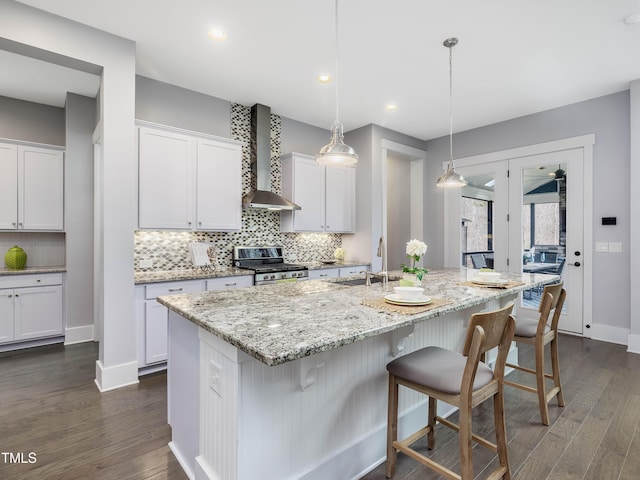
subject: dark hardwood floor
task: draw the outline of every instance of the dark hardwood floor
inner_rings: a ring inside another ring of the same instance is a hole
[[[88,343],[65,347],[59,346],[0,356],[0,479],[15,480],[85,479],[90,480],[187,479],[167,446],[171,431],[166,422],[166,375],[145,376],[140,384],[100,394],[94,384],[97,345]],[[566,406],[560,409],[553,400],[550,410],[552,424],[545,428],[540,422],[536,396],[511,388],[507,390],[506,407],[510,462],[513,480],[575,479],[596,480],[637,480],[640,476],[640,355],[628,354],[623,346],[562,335],[560,347],[561,372],[565,393]],[[458,459],[457,437],[445,427],[438,428],[435,450],[428,452],[422,440],[423,451],[456,470]],[[440,479],[433,472],[400,454],[395,480]],[[474,410],[474,430],[490,437],[493,429],[492,406],[488,403]],[[474,465],[478,478],[483,478],[484,468],[495,459],[491,452],[476,446],[474,450]],[[385,476],[384,463],[361,480],[383,480]],[[532,351],[524,345],[520,351],[520,363],[532,365]],[[30,452],[36,453],[35,463],[28,463]],[[25,463],[14,463],[20,453]],[[526,378],[522,372],[513,372],[521,379]]]
[[[95,385],[95,361],[98,355],[97,343],[85,343],[65,347],[59,346],[0,356],[0,451],[14,454],[13,460],[9,455],[0,454],[0,480],[99,479],[109,480],[168,479],[182,480],[187,478],[167,446],[170,439],[170,428],[167,424],[166,405],[166,374],[145,377],[139,384],[100,394]],[[30,452],[35,453],[35,463],[28,463]],[[22,459],[15,458],[17,454],[24,454]],[[21,460],[26,463],[10,463]]]

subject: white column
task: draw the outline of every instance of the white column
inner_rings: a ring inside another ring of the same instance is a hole
[[[640,181],[640,80],[635,80],[630,85],[630,186],[630,246],[630,287],[632,294],[630,305],[630,331],[628,339],[628,352],[640,353],[640,304],[633,299],[633,292],[637,292],[640,287],[640,252],[637,247],[640,243],[640,191],[637,187]]]

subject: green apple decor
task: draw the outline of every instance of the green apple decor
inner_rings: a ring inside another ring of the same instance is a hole
[[[27,254],[23,249],[18,246],[13,246],[15,247],[10,248],[5,255],[5,263],[9,269],[24,269],[26,264],[27,258]]]

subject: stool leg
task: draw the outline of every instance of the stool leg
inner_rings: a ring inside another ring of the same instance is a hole
[[[548,426],[549,424],[549,419],[548,408],[546,400],[544,369],[544,346],[541,339],[537,338],[535,346],[536,364],[536,370],[537,392],[539,401],[539,405],[542,423]]]
[[[558,339],[557,332],[550,344],[551,354],[553,379],[555,387],[559,388],[557,395],[557,399],[559,407],[564,407],[565,405],[561,383],[560,378],[559,358],[558,351]]]
[[[428,405],[428,426],[430,429],[427,438],[427,446],[430,450],[434,448],[435,444],[435,433],[437,409],[437,399],[429,396]]]
[[[471,408],[469,404],[463,404],[460,405],[459,412],[459,432],[461,480],[473,480],[474,478],[473,472],[472,451],[472,425]]]
[[[508,458],[507,446],[506,425],[504,410],[504,391],[502,387],[494,397],[494,417],[496,437],[497,452],[499,460],[500,466],[506,466],[507,470],[503,476],[503,480],[511,480]]]
[[[386,478],[392,478],[395,472],[395,468],[397,460],[397,452],[393,446],[393,442],[397,440],[398,402],[398,385],[395,380],[395,376],[389,373],[388,417],[387,440],[387,450],[386,473]]]

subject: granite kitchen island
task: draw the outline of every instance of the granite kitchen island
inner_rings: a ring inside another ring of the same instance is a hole
[[[427,295],[437,300],[431,310],[410,314],[364,305],[379,302],[385,294],[380,283],[368,287],[345,285],[337,281],[305,281],[223,291],[162,297],[157,300],[169,308],[168,414],[173,436],[170,446],[189,477],[200,479],[251,480],[259,478],[290,479],[357,479],[385,458],[387,385],[386,364],[396,356],[431,344],[460,351],[470,314],[483,310],[498,308],[515,299],[519,291],[554,281],[558,277],[538,274],[506,275],[510,288],[486,288],[469,284],[473,270],[432,270],[425,281]],[[426,419],[425,398],[410,392],[400,396],[400,431],[410,428]],[[390,281],[389,288],[399,283]]]

